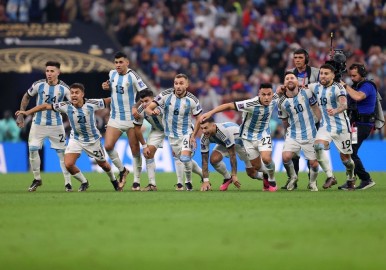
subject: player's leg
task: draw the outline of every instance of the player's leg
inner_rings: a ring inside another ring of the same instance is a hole
[[[81,186],[79,187],[78,191],[86,191],[89,186],[89,182],[88,181],[77,166],[75,164],[81,153],[83,148],[80,142],[70,138],[69,141],[68,145],[65,152],[64,159],[65,167],[74,178],[81,182]]]
[[[28,143],[29,149],[29,157],[30,167],[34,177],[34,179],[32,183],[28,189],[31,192],[36,191],[37,188],[42,185],[42,181],[40,169],[41,163],[40,155],[39,154],[39,150],[41,149],[43,141],[46,136],[45,133],[46,131],[44,127],[40,127],[32,123],[29,135]]]
[[[104,146],[109,157],[112,162],[119,171],[119,189],[121,189],[122,190],[126,182],[126,178],[129,172],[127,168],[125,168],[121,160],[118,155],[117,151],[114,148],[117,141],[122,134],[122,132],[119,127],[120,123],[113,119],[110,119],[106,128]]]
[[[319,164],[317,160],[316,159],[314,160],[309,160],[310,167],[309,176],[309,189],[312,191],[318,191],[317,184],[316,180],[317,180],[318,173],[319,169]]]
[[[61,126],[57,126],[45,127],[50,130],[48,137],[51,145],[51,148],[55,149],[59,158],[60,164],[61,169],[64,176],[65,184],[65,190],[68,191],[72,191],[71,176],[69,172],[67,170],[64,163],[64,154],[66,147],[66,140],[65,131],[63,125],[59,125]]]
[[[153,145],[149,145],[148,143],[148,147],[150,151],[150,152],[147,158],[146,159],[146,168],[149,180],[149,184],[142,190],[145,191],[157,191],[155,174],[156,168],[155,159],[154,161],[154,156],[157,150],[157,148]]]
[[[314,146],[315,151],[318,162],[321,167],[326,174],[327,178],[323,186],[324,189],[330,188],[333,184],[334,185],[338,183],[333,175],[331,168],[330,163],[325,153],[325,150],[328,150],[330,146],[329,146],[332,139],[330,132],[327,131],[325,127],[321,127],[318,131],[315,139]]]
[[[192,181],[192,152],[190,142],[190,135],[186,135],[181,139],[183,140],[179,140],[181,152],[180,159],[184,166],[185,178],[186,176],[185,182],[185,186],[187,191],[191,191],[193,190]]]
[[[272,152],[273,151],[260,151],[261,155],[262,162],[263,162],[265,166],[268,173],[268,180],[270,187],[275,187],[277,188],[275,177],[275,164],[273,161],[271,156]]]
[[[229,172],[226,167],[225,163],[223,161],[223,157],[227,155],[224,154],[224,148],[227,152],[226,148],[220,145],[216,145],[213,150],[210,156],[210,163],[218,173],[220,173],[223,177],[223,182],[219,189],[222,191],[226,191],[232,182],[231,176]]]
[[[130,128],[126,131],[133,158],[133,172],[134,178],[132,188],[133,191],[139,191],[140,189],[140,176],[142,169],[142,158],[141,158],[139,142],[135,133],[135,129],[134,128]]]

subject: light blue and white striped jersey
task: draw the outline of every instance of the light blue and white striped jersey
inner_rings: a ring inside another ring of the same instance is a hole
[[[145,113],[145,110],[143,106],[141,105],[140,105],[137,110],[140,115],[140,117],[139,119],[135,119],[133,120],[134,124],[138,125],[142,125],[144,119],[149,122],[152,127],[152,130],[158,130],[164,132],[164,128],[162,120],[163,118],[163,111],[159,106],[158,109],[159,109],[161,113],[158,115],[152,115],[150,116]]]
[[[64,101],[65,96],[67,100],[70,100],[70,91],[68,85],[59,79],[58,84],[52,86],[48,84],[46,80],[42,79],[33,83],[31,87],[27,92],[30,97],[37,95],[36,101],[36,105],[41,105],[46,103],[50,104],[57,103]],[[56,126],[63,125],[61,113],[50,110],[46,110],[35,113],[33,119],[33,123],[38,125],[49,126]]]
[[[274,107],[277,105],[279,96],[275,93],[271,102],[267,107],[261,104],[258,95],[257,97],[241,101],[235,102],[235,106],[237,110],[243,112],[242,119],[243,117],[242,123],[240,127],[240,134],[241,138],[253,141],[259,140],[265,137],[270,136],[270,132],[271,133],[269,124]]]
[[[350,126],[350,122],[346,112],[346,110],[340,113],[336,114],[332,116],[328,115],[327,109],[334,109],[338,108],[339,104],[338,100],[340,96],[347,96],[346,91],[343,86],[339,84],[334,82],[332,85],[326,88],[319,83],[313,83],[308,85],[309,89],[317,96],[318,103],[321,110],[322,118],[320,126],[325,126],[328,132],[330,132],[333,134],[337,134],[346,133],[351,131]]]
[[[96,126],[95,113],[96,110],[103,109],[105,108],[105,104],[103,99],[87,99],[82,107],[78,108],[72,105],[71,102],[65,102],[57,103],[53,104],[53,110],[58,111],[56,112],[67,113],[71,127],[71,132],[70,137],[83,143],[93,143],[98,140],[101,136],[100,132]]]
[[[298,95],[292,98],[287,97],[284,95],[280,98],[278,106],[278,112],[279,118],[284,119],[288,119],[289,126],[287,129],[286,137],[291,138],[295,140],[310,140],[315,138],[317,132],[311,106],[317,104],[316,96],[312,93],[310,89],[299,89]]]
[[[199,115],[202,111],[199,101],[194,95],[187,91],[185,96],[179,99],[174,93],[174,89],[170,88],[161,92],[153,101],[157,103],[159,106],[164,108],[163,122],[165,130],[165,135],[172,138],[180,138],[185,135],[191,134],[192,132],[191,125],[192,127],[192,115],[195,116]]]
[[[128,69],[126,74],[121,75],[115,70],[111,70],[109,73],[109,78],[111,90],[111,103],[110,118],[120,120],[134,120],[134,117],[132,115],[132,109],[134,104],[136,103],[135,100],[137,93],[148,88],[147,86],[136,72],[130,69]]]
[[[216,133],[213,135],[208,137],[203,134],[202,133],[201,140],[201,153],[207,153],[209,150],[209,144],[211,143],[215,143],[223,146],[227,148],[229,148],[236,144],[244,145],[243,144],[241,139],[239,136],[239,132],[240,128],[237,124],[230,122],[226,122],[222,123],[216,123],[217,128],[216,129]]]

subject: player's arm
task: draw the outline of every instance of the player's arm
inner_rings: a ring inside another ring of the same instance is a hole
[[[231,168],[231,175],[233,184],[238,188],[240,188],[241,185],[239,181],[238,182],[237,173],[237,162],[235,146],[234,143],[228,150],[230,160]]]
[[[322,117],[321,112],[321,111],[317,103],[313,104],[315,105],[311,105],[311,107],[315,116],[317,117],[319,123]]]
[[[194,127],[194,129],[190,139],[191,139],[191,143],[193,147],[194,148],[195,148],[196,142],[196,138],[198,133],[200,129],[200,124],[202,120],[202,117],[200,112],[199,114],[194,117],[196,117],[196,121]]]
[[[223,104],[206,113],[203,114],[201,120],[204,120],[210,117],[214,114],[220,112],[228,110],[236,110],[236,108],[235,103],[232,102],[230,103]]]
[[[340,95],[338,98],[338,107],[336,109],[332,109],[332,108],[327,109],[328,114],[332,116],[336,114],[338,114],[346,110],[347,108],[347,99],[345,95]]]
[[[157,102],[153,100],[146,108],[145,111],[146,114],[151,115],[157,115],[159,114],[159,110],[153,110],[159,105],[156,103]]]
[[[31,97],[30,96],[28,93],[29,92],[26,92],[23,97],[20,106],[20,111],[25,111],[29,103]],[[24,118],[23,114],[19,114],[17,117],[16,122],[18,126],[18,127],[23,128],[24,126]]]
[[[22,110],[17,111],[15,114],[16,116],[23,115],[27,116],[40,111],[51,110],[53,110],[53,104],[52,104],[44,103],[46,104],[42,104],[30,109],[31,110],[26,111]]]
[[[208,168],[209,152],[209,151],[207,152],[202,152],[202,166],[203,178],[203,182],[200,189],[202,191],[206,191],[210,190],[209,172]]]
[[[111,104],[111,98],[110,97],[108,98],[103,98],[103,99],[105,106],[106,107]]]
[[[106,91],[111,91],[111,85],[109,80],[106,80],[106,81],[102,83],[102,89]]]

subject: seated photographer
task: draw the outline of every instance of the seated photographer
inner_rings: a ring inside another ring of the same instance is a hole
[[[365,169],[358,155],[358,151],[363,141],[367,139],[374,127],[376,99],[377,91],[376,86],[373,82],[366,79],[367,72],[365,66],[359,63],[354,63],[349,68],[349,75],[354,85],[350,86],[341,81],[341,83],[346,89],[348,96],[348,113],[353,130],[352,141],[352,146],[353,152],[351,156],[355,164],[355,168],[354,172],[356,176],[358,176],[361,181],[360,185],[356,189],[364,190],[372,187],[376,184],[371,178],[369,173]],[[346,185],[342,185],[338,189],[346,189]]]

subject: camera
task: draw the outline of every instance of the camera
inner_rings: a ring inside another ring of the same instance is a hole
[[[325,61],[327,62],[324,63],[329,64],[334,67],[335,71],[335,77],[334,81],[336,82],[340,82],[344,73],[347,72],[346,64],[346,60],[347,58],[343,50],[338,49],[334,49],[334,53],[332,55],[331,60]]]

